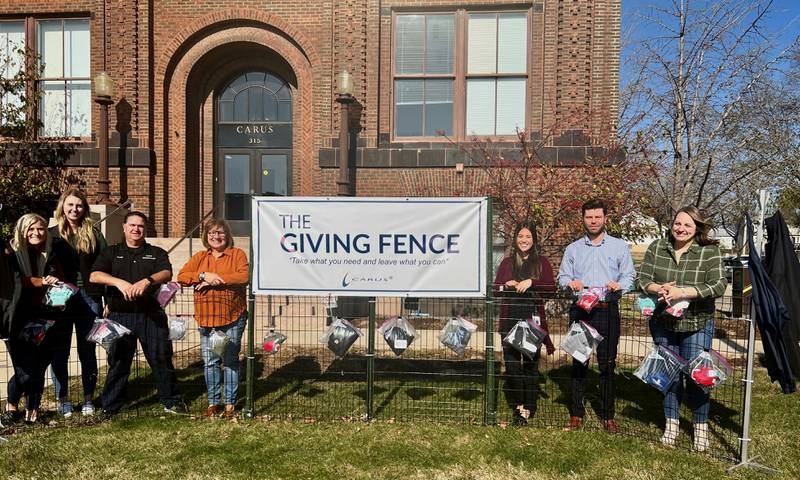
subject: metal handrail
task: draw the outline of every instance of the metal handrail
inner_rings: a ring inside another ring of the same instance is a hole
[[[167,250],[167,254],[169,254],[177,248],[180,244],[197,230],[206,220],[206,219],[216,211],[216,208],[213,208],[207,212],[200,220],[195,226],[185,232],[183,236],[171,247]]]
[[[117,206],[114,210],[109,213],[96,222],[95,221],[95,225],[98,225],[102,223],[117,212],[118,211],[124,208],[126,208],[132,205],[132,200],[128,199],[123,202]]]

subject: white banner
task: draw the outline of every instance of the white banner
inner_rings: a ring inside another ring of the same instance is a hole
[[[487,203],[485,198],[262,197],[253,197],[253,272],[252,287],[255,294],[297,294],[304,295],[476,297],[485,295],[486,279],[486,262]]]

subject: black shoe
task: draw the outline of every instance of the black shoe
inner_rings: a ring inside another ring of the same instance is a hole
[[[100,413],[94,416],[95,419],[100,422],[104,422],[113,420],[114,418],[119,412],[115,410],[111,410],[103,409]]]
[[[22,418],[22,412],[18,411],[4,411],[0,416],[0,423],[4,426],[9,426],[13,424],[18,423]]]

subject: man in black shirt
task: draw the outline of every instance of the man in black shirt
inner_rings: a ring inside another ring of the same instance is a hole
[[[93,266],[90,281],[108,286],[107,302],[110,310],[109,318],[130,329],[132,333],[117,340],[109,350],[108,355],[109,368],[102,397],[104,412],[110,416],[119,411],[124,401],[128,378],[138,339],[156,380],[160,399],[165,411],[171,413],[185,413],[185,407],[177,391],[175,371],[172,361],[173,350],[169,335],[167,316],[155,297],[159,286],[171,280],[172,270],[167,253],[161,248],[145,243],[145,233],[147,220],[144,214],[135,211],[127,214],[123,223],[124,242],[104,249],[98,256]]]

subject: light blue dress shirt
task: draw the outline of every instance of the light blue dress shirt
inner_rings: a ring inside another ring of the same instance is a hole
[[[566,288],[572,280],[580,280],[585,287],[603,287],[611,281],[619,283],[622,293],[627,292],[632,288],[635,277],[634,266],[628,245],[622,240],[605,233],[600,244],[594,245],[586,235],[567,246],[562,259],[558,275],[558,281],[561,286]]]

